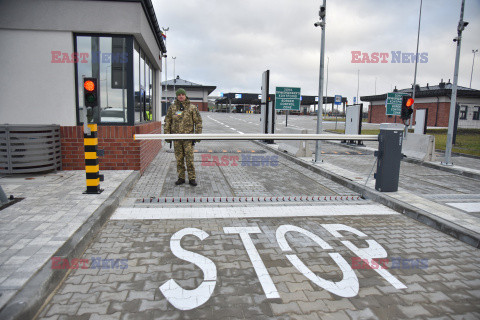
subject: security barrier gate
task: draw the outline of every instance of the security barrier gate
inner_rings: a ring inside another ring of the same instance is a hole
[[[134,135],[134,140],[153,140],[157,139],[174,140],[273,140],[349,140],[380,141],[379,150],[376,154],[378,161],[377,172],[374,177],[378,180],[375,189],[384,192],[397,191],[398,187],[398,182],[401,154],[402,139],[401,134],[401,128],[390,124],[382,124],[380,128],[380,135],[356,135],[334,134],[304,134],[300,135],[290,134],[252,134],[248,133],[242,134],[149,134],[138,134]],[[391,148],[392,144],[400,146],[396,148]]]

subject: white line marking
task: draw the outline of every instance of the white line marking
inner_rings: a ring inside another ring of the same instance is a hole
[[[263,232],[257,227],[224,227],[224,232],[228,234],[239,234],[242,241],[256,273],[259,279],[261,285],[267,298],[270,299],[281,298],[269,274],[267,269],[260,256],[250,236],[251,233],[256,234]]]
[[[255,218],[286,217],[301,217],[310,216],[314,217],[329,216],[346,216],[353,215],[357,216],[380,215],[397,215],[400,214],[386,207],[379,205],[323,205],[319,206],[287,206],[283,207],[277,206],[225,207],[206,207],[164,208],[128,208],[122,207],[117,209],[110,220],[159,220],[182,219],[202,219]]]
[[[463,211],[470,212],[480,212],[480,202],[464,202],[460,203],[454,202],[450,202],[445,204],[459,209]]]

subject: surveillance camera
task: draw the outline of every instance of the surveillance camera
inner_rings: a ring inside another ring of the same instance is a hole
[[[314,26],[317,27],[321,26],[321,22],[318,22],[314,23]]]
[[[322,5],[320,8],[319,13],[320,18],[323,19],[325,17],[326,13],[326,7]]]

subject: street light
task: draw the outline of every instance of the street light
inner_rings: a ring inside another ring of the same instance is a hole
[[[470,89],[472,86],[472,79],[474,67],[475,54],[479,51],[477,48],[476,50],[472,50],[473,56],[472,69],[471,74],[470,85]]]
[[[174,72],[173,76],[174,82],[174,92],[176,92],[176,87],[175,89],[176,82],[175,67],[175,65],[176,57],[171,56],[173,57],[172,58],[174,62]]]
[[[107,108],[109,107],[108,96],[108,68],[111,68],[111,65],[108,65],[106,68],[106,72],[105,70],[106,76],[106,98]]]
[[[451,156],[453,140],[453,136],[455,117],[455,113],[457,93],[458,71],[459,67],[460,51],[461,47],[462,33],[465,28],[469,23],[463,20],[465,0],[462,0],[460,16],[459,22],[457,28],[457,37],[452,40],[457,43],[456,57],[455,62],[454,75],[451,94],[449,120],[448,124],[447,139],[445,151],[445,160],[441,164],[448,165],[454,165],[451,161]]]
[[[167,90],[168,73],[167,72],[167,56],[166,54],[162,56],[165,58],[165,106],[168,107]],[[169,27],[162,27],[162,29],[164,33],[165,36],[164,37],[165,47],[166,45],[166,32],[169,31]]]
[[[320,7],[319,11],[319,15],[320,21],[314,23],[314,27],[321,27],[321,43],[320,60],[319,83],[319,94],[317,114],[317,128],[316,133],[319,134],[322,132],[323,112],[323,85],[324,63],[325,39],[326,8],[326,0],[323,0],[323,3]],[[321,142],[317,140],[316,143],[315,159],[315,163],[321,162],[320,156],[321,154]]]

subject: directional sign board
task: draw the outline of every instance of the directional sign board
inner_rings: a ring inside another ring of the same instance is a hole
[[[386,105],[386,115],[389,115],[400,116],[401,114],[402,97],[409,94],[403,93],[394,92],[392,93],[387,93],[387,97],[385,105]]]
[[[300,102],[301,92],[300,88],[284,87],[276,87],[275,100],[275,110],[300,110]]]
[[[342,103],[342,96],[340,95],[335,95],[335,99],[334,104],[337,105],[341,105]]]

